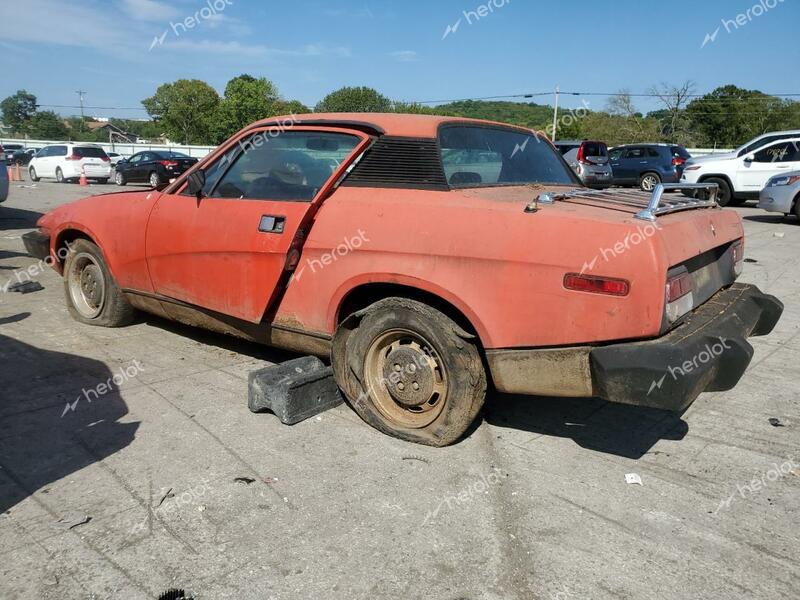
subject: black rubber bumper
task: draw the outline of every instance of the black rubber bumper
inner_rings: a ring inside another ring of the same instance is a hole
[[[593,384],[598,396],[609,401],[679,411],[684,411],[703,391],[724,391],[735,387],[753,357],[753,347],[746,341],[749,336],[765,335],[771,332],[783,312],[783,304],[773,296],[762,293],[756,286],[735,283],[730,288],[722,290],[693,312],[685,322],[662,337],[652,340],[612,345],[592,349],[590,356]]]
[[[44,260],[50,256],[50,237],[40,231],[33,231],[23,234],[22,239],[27,252],[32,256],[40,260]]]

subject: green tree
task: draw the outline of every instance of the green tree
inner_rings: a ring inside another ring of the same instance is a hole
[[[344,87],[329,94],[315,106],[315,112],[391,112],[393,102],[372,88],[366,87]]]
[[[164,133],[172,140],[186,144],[207,144],[214,140],[215,118],[220,101],[219,95],[211,86],[200,80],[191,80],[181,79],[174,82],[161,85],[153,96],[142,101],[149,115],[160,123]]]
[[[34,139],[54,140],[66,140],[69,135],[69,130],[61,117],[52,111],[42,111],[34,114],[29,120],[25,131]]]
[[[4,99],[0,104],[0,110],[2,110],[2,117],[4,124],[10,127],[15,134],[23,132],[25,127],[36,112],[36,108],[37,100],[35,95],[31,94],[24,90],[18,90],[15,94]]]
[[[276,103],[276,115],[280,115],[303,114],[312,112],[311,109],[298,100],[293,100],[285,101],[283,100]]]
[[[797,120],[797,103],[785,101],[756,90],[747,90],[731,85],[725,85],[689,103],[686,113],[692,128],[703,146],[735,147],[750,139],[767,131],[784,129],[800,125]]]
[[[230,80],[226,86],[223,98],[218,108],[216,122],[217,128],[215,133],[217,140],[221,142],[237,131],[254,122],[278,114],[280,98],[276,87],[272,82],[263,77],[257,79],[247,74],[243,74]]]

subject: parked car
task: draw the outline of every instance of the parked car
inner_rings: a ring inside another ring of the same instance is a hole
[[[60,183],[75,181],[79,179],[83,172],[88,179],[94,180],[100,183],[106,183],[110,177],[111,171],[110,160],[103,149],[98,146],[92,145],[72,143],[65,143],[46,146],[39,151],[29,163],[28,168],[29,175],[32,181],[38,181],[42,178],[54,178]]]
[[[6,167],[0,166],[0,203],[5,201],[8,197],[9,187],[8,172]],[[5,152],[4,147],[0,144],[0,164],[5,160]]]
[[[24,150],[24,146],[22,144],[12,143],[3,144],[5,156],[3,160],[8,164],[12,164],[11,161],[12,156],[16,151],[20,150]]]
[[[118,161],[115,167],[115,183],[121,186],[136,182],[147,182],[153,188],[177,178],[198,162],[198,159],[190,157],[182,153],[170,151],[153,151],[149,150],[134,154],[129,158]]]
[[[761,192],[758,207],[771,212],[778,212],[787,215],[793,212],[800,220],[800,171],[795,171],[774,176],[769,180]]]
[[[106,153],[110,160],[112,168],[115,168],[119,161],[123,159],[124,158],[121,154],[114,152],[108,152]]]
[[[772,177],[792,171],[800,170],[800,136],[768,142],[754,152],[749,152],[742,155],[719,157],[709,157],[704,160],[692,160],[685,165],[682,181],[688,183],[714,183],[720,187],[719,203],[724,206],[730,204],[739,204],[749,199],[757,199],[761,191]]]
[[[7,164],[12,165],[18,165],[23,166],[28,164],[31,160],[36,151],[31,149],[22,148],[12,152],[12,153],[7,155]]]
[[[666,144],[635,144],[619,146],[611,149],[610,154],[611,166],[613,170],[613,184],[619,186],[637,186],[644,191],[652,192],[659,183],[677,183],[681,178],[684,163],[692,156],[682,146]]]
[[[607,145],[603,142],[585,140],[579,141],[568,141],[560,140],[553,143],[564,158],[585,185],[595,188],[605,188],[611,184],[612,176],[612,169],[610,165]]]
[[[543,134],[504,124],[449,117],[363,114],[296,115],[292,128],[264,142],[281,118],[262,120],[239,132],[183,175],[161,189],[101,195],[58,207],[38,220],[38,229],[22,236],[33,257],[52,257],[52,266],[63,275],[68,311],[81,323],[110,327],[130,324],[137,309],[266,344],[330,358],[337,383],[356,412],[376,429],[407,440],[439,446],[457,441],[481,411],[489,380],[499,392],[572,397],[599,397],[610,401],[683,411],[703,390],[730,390],[742,376],[754,353],[746,338],[769,333],[782,313],[782,303],[751,285],[735,283],[743,267],[743,226],[737,212],[719,209],[712,198],[693,202],[676,193],[665,203],[657,192],[648,204],[621,194],[586,189]]]

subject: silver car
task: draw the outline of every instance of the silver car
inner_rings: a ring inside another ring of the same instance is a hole
[[[612,168],[610,164],[607,145],[603,142],[584,140],[568,141],[560,140],[553,143],[566,161],[586,186],[596,188],[605,188],[611,186],[613,175]]]
[[[770,178],[760,194],[758,207],[771,212],[778,212],[787,215],[793,212],[800,218],[800,170],[774,176]]]

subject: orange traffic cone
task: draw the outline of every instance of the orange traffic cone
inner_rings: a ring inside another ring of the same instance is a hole
[[[14,177],[14,173],[13,168],[9,166],[7,169],[8,178],[9,182],[11,182],[15,181]]]
[[[17,181],[21,181],[22,177],[19,163],[15,163],[16,168],[15,177]]]
[[[81,173],[79,181],[80,186],[86,186],[88,185],[88,181],[85,174],[85,169],[82,165],[81,169]]]

